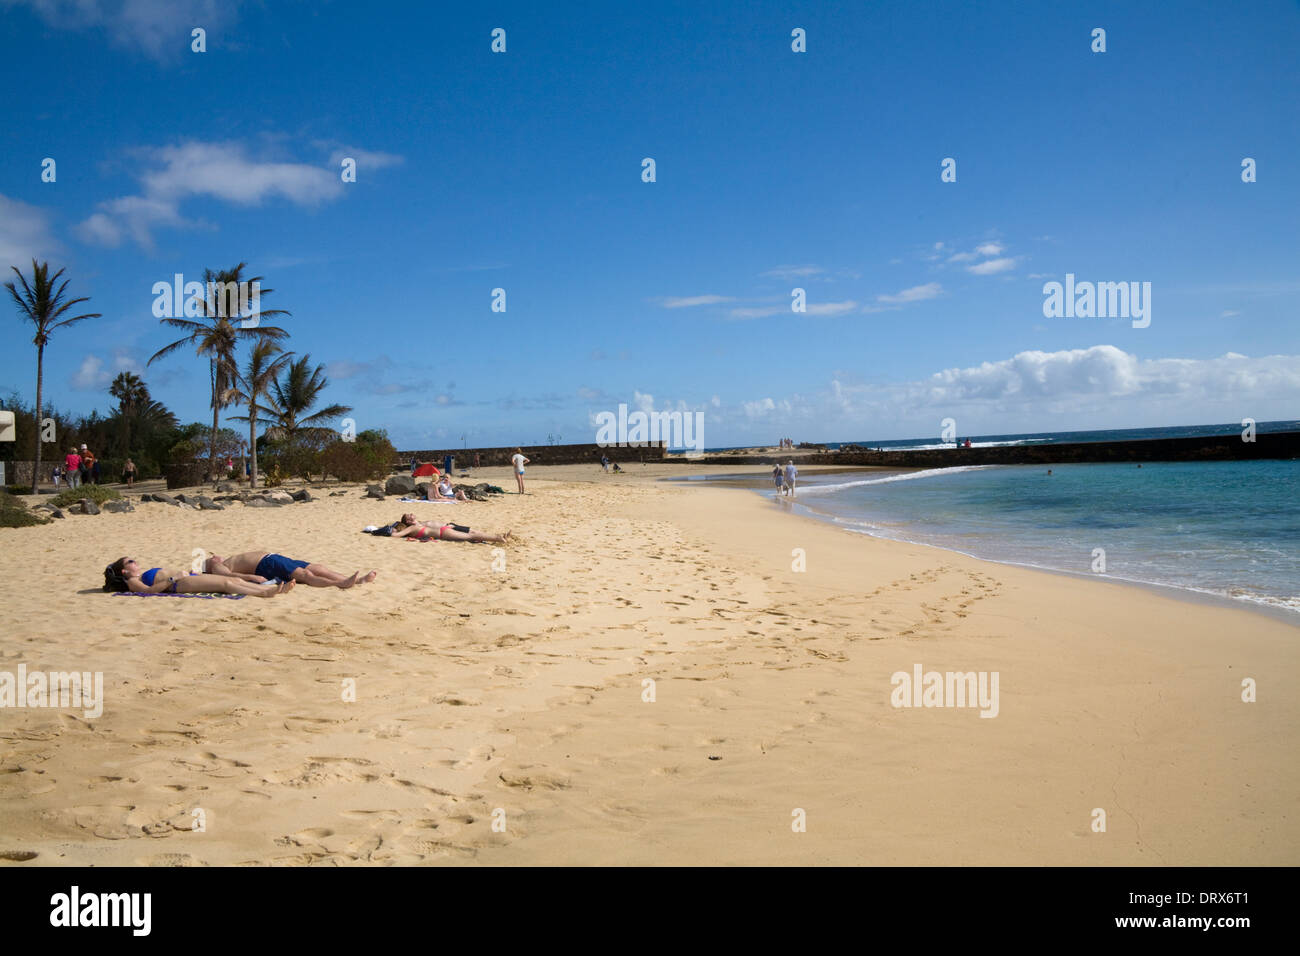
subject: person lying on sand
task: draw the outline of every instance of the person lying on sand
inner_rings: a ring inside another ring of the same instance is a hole
[[[363,576],[358,571],[348,576],[316,563],[291,559],[282,555],[261,550],[253,550],[225,558],[215,555],[205,561],[205,571],[213,575],[222,575],[237,578],[249,582],[274,579],[297,582],[313,587],[336,587],[346,590],[358,583],[368,583],[374,580],[378,573],[374,570]]]
[[[103,590],[108,591],[159,594],[213,593],[271,597],[287,592],[294,587],[294,581],[256,583],[231,576],[208,573],[199,574],[158,567],[142,569],[134,559],[122,557],[105,568]]]
[[[464,532],[451,524],[440,525],[436,522],[418,522],[414,514],[407,513],[394,525],[391,537],[404,537],[414,541],[433,540],[445,540],[478,543],[484,542],[497,543],[505,543],[511,534],[510,530],[498,535],[464,529]]]

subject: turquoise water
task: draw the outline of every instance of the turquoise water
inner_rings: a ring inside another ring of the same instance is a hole
[[[1104,549],[1105,577],[1183,588],[1300,612],[1300,461],[1242,461],[1051,465],[1004,466],[940,469],[926,471],[813,474],[801,478],[797,504],[852,531],[944,547],[988,559],[1085,574],[1094,574],[1094,549]]]

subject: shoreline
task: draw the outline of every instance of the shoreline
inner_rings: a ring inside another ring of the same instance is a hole
[[[848,533],[877,540],[930,548],[993,564],[1058,575],[1085,581],[1101,581],[1129,586],[1193,604],[1249,611],[1300,629],[1300,609],[1251,598],[1235,598],[1229,595],[1188,586],[1126,578],[1108,574],[1100,575],[979,555],[944,545],[878,534],[864,528],[847,527],[837,516],[821,512],[796,500],[780,499],[782,505],[796,509],[796,513]],[[658,479],[668,484],[699,487],[727,487],[752,494],[770,502],[776,500],[760,486],[761,476],[753,477],[740,472],[735,474],[703,475],[691,479],[673,478]],[[915,472],[928,470],[920,467],[864,466],[821,466],[806,469],[822,473],[851,473],[885,471]],[[758,487],[742,487],[739,482],[730,485],[721,479],[752,479]]]

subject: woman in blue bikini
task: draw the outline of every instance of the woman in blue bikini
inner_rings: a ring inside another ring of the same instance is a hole
[[[104,591],[162,594],[214,593],[272,597],[292,589],[294,582],[257,584],[237,578],[214,574],[197,574],[162,568],[141,569],[135,560],[124,557],[104,568]]]

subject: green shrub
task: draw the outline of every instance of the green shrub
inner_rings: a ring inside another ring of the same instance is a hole
[[[26,527],[50,523],[48,519],[28,510],[24,502],[7,491],[0,491],[0,527]]]
[[[116,490],[104,485],[95,485],[91,484],[64,490],[52,499],[51,503],[59,507],[65,507],[76,503],[83,499],[90,499],[101,506],[105,501],[120,499],[122,495]]]
[[[396,452],[383,431],[369,430],[358,434],[353,442],[335,441],[325,448],[321,455],[322,470],[328,475],[332,475],[344,482],[360,482],[383,478],[390,472],[392,460],[396,457]]]

